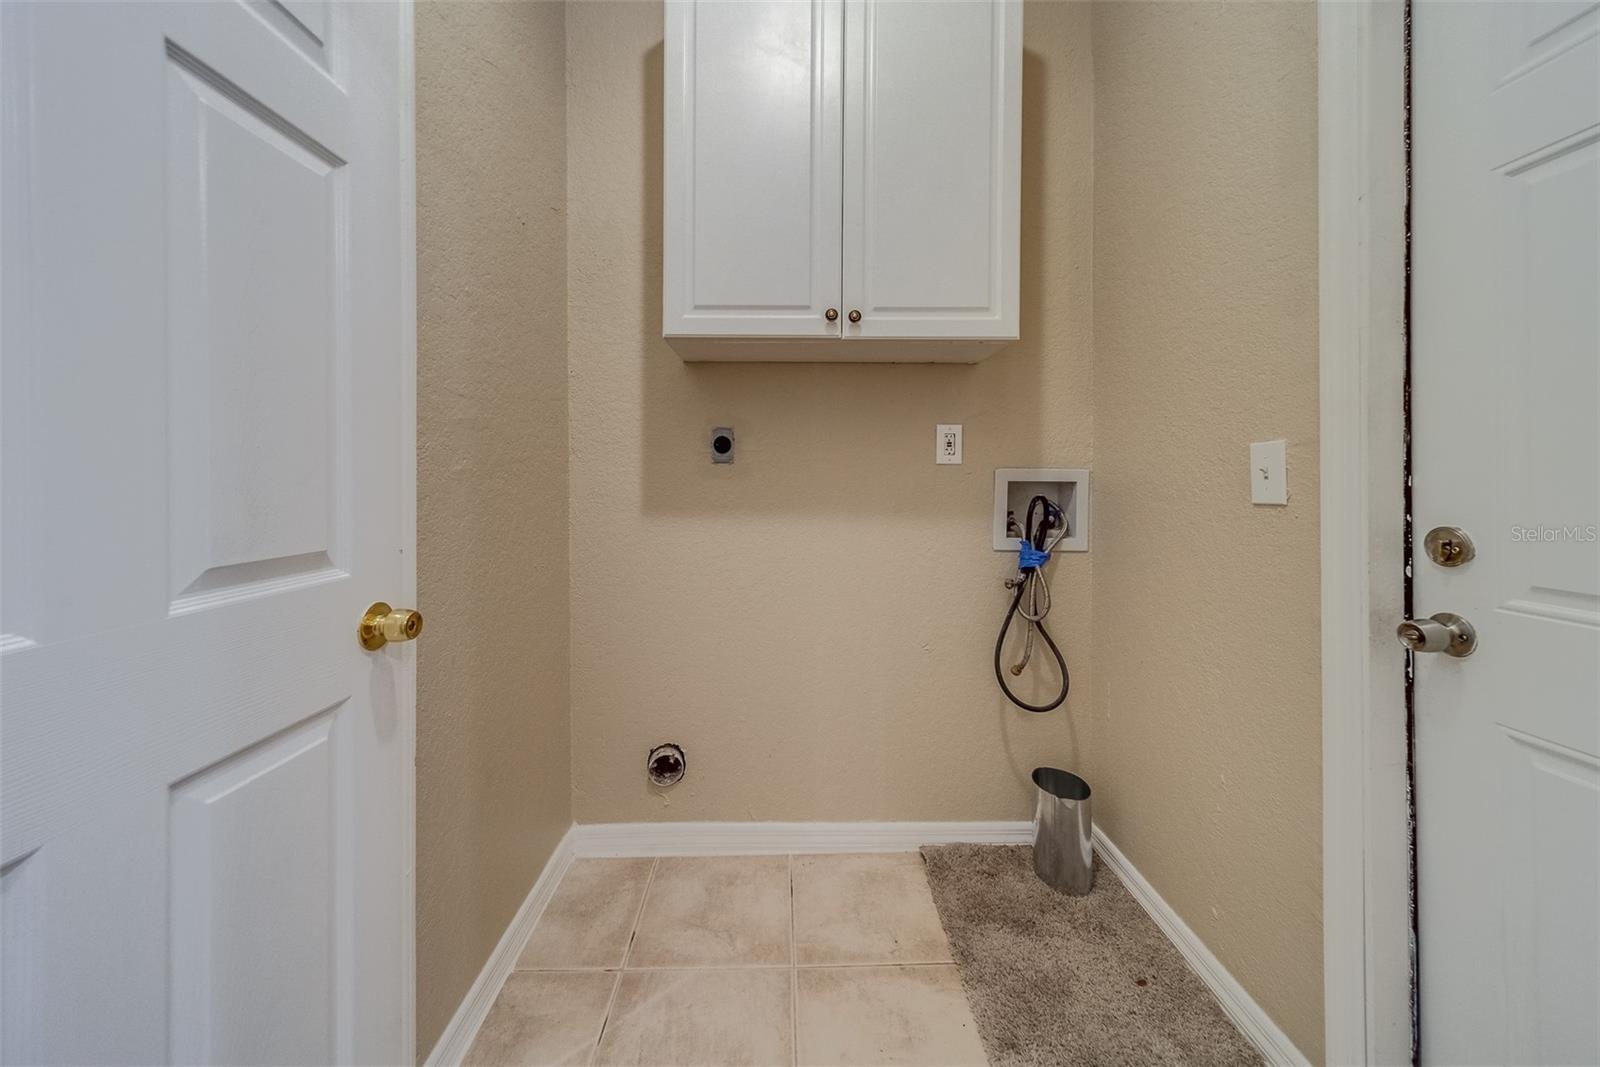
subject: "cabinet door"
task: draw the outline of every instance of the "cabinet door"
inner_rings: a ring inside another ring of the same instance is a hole
[[[844,305],[847,312],[860,311],[860,322],[846,322],[844,337],[1009,340],[1018,335],[1022,6],[1018,0],[846,0]]]
[[[664,138],[664,332],[667,336],[838,337],[843,314],[829,322],[827,310],[839,308],[841,289],[842,0],[671,0],[666,4]]]

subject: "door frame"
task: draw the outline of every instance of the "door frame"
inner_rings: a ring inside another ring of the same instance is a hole
[[[1326,1062],[1342,1064],[1413,1063],[1415,966],[1411,845],[1409,701],[1403,650],[1392,634],[1406,607],[1406,412],[1408,7],[1405,0],[1318,0],[1320,441],[1324,981]]]
[[[400,603],[417,604],[417,81],[416,6],[413,0],[397,0],[400,11],[399,54],[396,69],[400,96],[395,109],[399,130],[400,182],[400,409],[400,536],[407,550],[400,564]],[[401,759],[405,760],[403,810],[405,871],[403,888],[405,927],[401,932],[401,983],[405,991],[400,1009],[401,1047],[406,1065],[417,1063],[417,658],[415,652],[404,658],[406,676],[399,690],[399,707]]]

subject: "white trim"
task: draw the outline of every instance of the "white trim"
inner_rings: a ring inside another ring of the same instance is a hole
[[[965,843],[1027,844],[1032,842],[1032,823],[1027,821],[999,821],[991,822],[687,822],[595,824],[574,826],[576,857],[636,857],[653,856],[789,854],[912,851],[926,844]]]
[[[573,861],[577,827],[571,827],[553,851],[544,868],[425,1062],[423,1067],[459,1067],[470,1049],[487,1014],[513,969],[531,932]]]
[[[1309,1067],[1309,1061],[1170,906],[1097,826],[1093,832],[1095,848],[1104,862],[1119,878],[1218,1001],[1221,1007],[1244,1036],[1254,1044],[1269,1064],[1287,1067]]]
[[[401,538],[407,551],[401,563],[400,603],[415,604],[417,587],[416,368],[417,349],[415,129],[415,80],[414,7],[411,0],[400,0],[397,73],[399,96],[397,111],[399,162],[400,236],[401,394]],[[401,961],[404,992],[401,1013],[403,1063],[416,1064],[416,1006],[417,980],[416,941],[416,653],[405,657],[405,679],[399,692],[404,768],[403,774],[404,898]]]
[[[1321,507],[1321,624],[1323,695],[1323,858],[1325,1057],[1329,1063],[1401,1063],[1411,1061],[1410,877],[1403,654],[1391,634],[1403,610],[1403,474],[1405,146],[1405,8],[1398,0],[1323,0],[1319,5],[1319,83]]]

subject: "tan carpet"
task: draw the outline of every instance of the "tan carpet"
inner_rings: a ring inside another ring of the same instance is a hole
[[[1094,889],[1084,898],[1056,894],[1034,876],[1029,846],[951,845],[922,848],[930,886],[988,1056],[994,1067],[1137,1064],[1261,1064],[1261,1057],[1232,1024],[1208,990],[1113,873],[1096,860]]]

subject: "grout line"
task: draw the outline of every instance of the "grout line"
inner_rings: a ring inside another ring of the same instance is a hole
[[[711,971],[717,972],[726,971],[771,971],[792,969],[788,964],[782,963],[758,964],[706,965],[687,964],[641,967],[629,967],[623,974],[639,974]]]
[[[631,949],[659,863],[659,859],[653,859],[639,905],[630,928],[627,946],[624,951],[622,962],[616,970],[616,975],[600,1028],[595,1040],[594,1046],[586,1062],[591,1065],[595,1063],[605,1033],[613,1013],[620,990],[620,985]]]
[[[616,973],[620,968],[613,966],[594,966],[572,965],[570,966],[559,966],[528,968],[522,968],[512,973],[519,974],[539,974],[544,975]]]
[[[585,1063],[591,1065],[595,1063],[619,993],[621,980],[623,973],[619,968],[613,983],[613,987],[590,1054]]]
[[[564,965],[559,966],[520,968],[516,973],[540,973],[544,974],[565,973],[609,973],[620,971],[622,967],[615,965],[602,966]]]
[[[789,901],[790,967],[789,971],[791,990],[791,1067],[798,1067],[799,1061],[798,1032],[798,969],[794,882],[794,857],[791,853],[788,857]]]
[[[660,858],[654,858],[648,875],[645,886],[629,932],[628,942],[619,969],[628,969],[628,960],[631,955],[632,946],[636,938],[639,924],[641,920],[648,900],[648,896],[660,864]]]
[[[955,963],[949,959],[944,961],[907,961],[873,962],[819,963],[799,964],[797,969],[804,970],[869,969],[893,969],[947,967],[956,967]]]
[[[625,969],[629,973],[642,973],[662,971],[716,971],[785,969],[814,970],[870,968],[939,967],[956,965],[952,959],[932,960],[898,960],[789,963],[774,962],[762,963],[688,963],[647,966],[631,966]],[[544,968],[524,968],[515,973],[544,974],[573,973],[616,973],[624,969],[616,967],[565,966]]]

